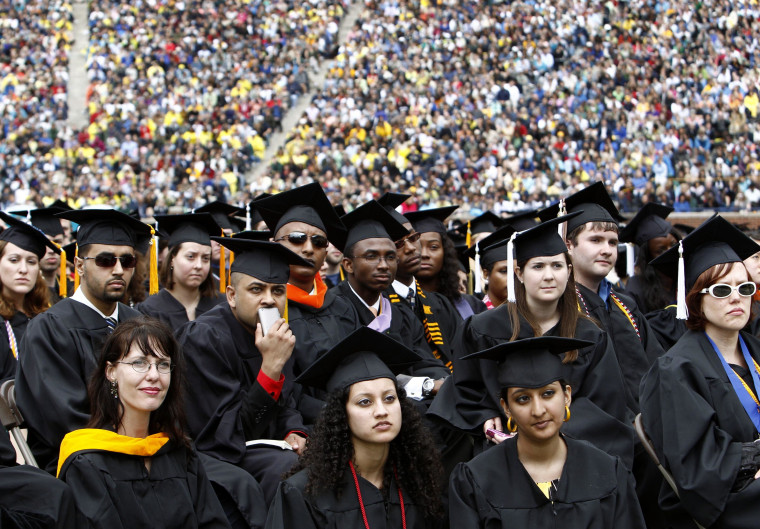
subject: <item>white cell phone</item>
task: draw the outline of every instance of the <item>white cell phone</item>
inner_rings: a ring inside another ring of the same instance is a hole
[[[271,327],[277,319],[281,317],[279,310],[275,307],[271,307],[267,308],[260,308],[258,311],[259,321],[261,324],[263,335],[266,335]]]

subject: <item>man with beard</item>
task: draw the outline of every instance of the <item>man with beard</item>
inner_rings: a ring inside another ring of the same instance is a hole
[[[345,275],[341,264],[343,260],[343,253],[330,242],[324,264],[321,270],[321,275],[325,283],[328,287],[329,290],[344,281]]]

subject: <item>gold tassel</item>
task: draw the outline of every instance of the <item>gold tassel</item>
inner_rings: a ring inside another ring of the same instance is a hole
[[[158,247],[158,238],[155,234],[155,230],[151,226],[151,242],[149,248],[149,296],[158,293],[159,289],[157,257]]]
[[[471,223],[469,220],[467,223],[466,242],[466,246],[469,248],[471,245],[471,237],[472,239],[471,232]]]
[[[235,257],[234,252],[230,251],[229,266],[229,271],[227,275],[227,283],[229,284],[231,280],[231,269],[234,262]]]
[[[223,245],[220,249],[220,262],[219,269],[220,293],[226,293],[227,278],[226,261],[225,253],[226,249]],[[224,233],[222,230],[222,237],[224,237]]]
[[[79,288],[80,278],[77,269],[75,265],[74,272],[74,289],[75,291]],[[75,247],[75,261],[74,261],[76,264],[76,259],[78,256],[78,243]]]
[[[286,323],[289,321],[288,318],[288,299],[286,298],[285,306],[284,310],[283,317]]]
[[[60,259],[61,257],[59,276],[59,296],[63,298],[67,297],[67,275],[66,277],[67,267],[66,254],[65,250],[63,250],[61,244],[53,243],[57,245],[60,250]]]
[[[339,270],[339,277],[341,282],[345,280],[345,273],[343,269],[342,265],[340,265]]]

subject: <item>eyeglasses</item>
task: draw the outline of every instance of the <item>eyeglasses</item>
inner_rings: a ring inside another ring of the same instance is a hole
[[[83,260],[94,260],[96,265],[103,268],[111,268],[115,266],[118,260],[121,264],[122,268],[126,269],[135,267],[137,263],[137,259],[135,255],[127,255],[117,256],[113,254],[100,254],[94,257],[82,257]]]
[[[397,262],[398,258],[396,254],[389,254],[384,256],[377,254],[366,254],[364,255],[353,256],[353,258],[358,258],[362,259],[371,264],[377,264],[380,260],[384,260],[388,264],[393,264]]]
[[[394,243],[397,249],[402,249],[407,242],[413,244],[420,240],[422,234],[418,232],[414,232],[399,240]]]
[[[168,374],[173,370],[174,366],[171,362],[167,361],[150,362],[144,359],[140,359],[129,362],[117,361],[116,363],[131,365],[134,370],[139,373],[147,373],[152,365],[155,365],[158,372],[162,374]]]
[[[316,234],[309,237],[305,232],[292,232],[291,233],[275,240],[277,242],[287,239],[292,244],[296,246],[304,245],[309,238],[313,247],[321,249],[327,248],[329,244],[328,239],[324,236]]]
[[[749,281],[736,286],[732,286],[720,283],[712,285],[708,288],[701,289],[700,293],[709,293],[712,297],[720,299],[728,297],[735,291],[740,295],[745,297],[749,297],[754,295],[757,289],[756,283]]]

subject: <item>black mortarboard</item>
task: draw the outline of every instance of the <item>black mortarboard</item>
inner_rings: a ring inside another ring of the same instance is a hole
[[[620,232],[619,237],[619,241],[627,243],[634,243],[637,245],[641,245],[655,238],[662,237],[666,237],[672,231],[672,225],[664,219],[675,209],[665,205],[651,202],[644,205],[639,211]]]
[[[469,227],[471,235],[474,235],[480,233],[492,233],[505,224],[503,219],[490,211],[486,211],[486,212],[470,220]]]
[[[168,233],[168,246],[172,248],[184,242],[192,242],[206,246],[210,246],[210,236],[216,236],[221,235],[222,229],[209,213],[194,213],[192,214],[164,215],[158,215],[154,216],[158,226],[162,232]]]
[[[451,240],[454,243],[455,247],[459,246],[463,246],[463,251],[467,250],[466,224],[457,221],[452,229],[447,230],[447,235]]]
[[[606,190],[603,183],[599,181],[564,199],[565,206],[568,213],[583,210],[583,215],[577,217],[568,222],[566,230],[568,234],[578,227],[590,222],[610,222],[616,224],[624,219],[620,214]],[[560,204],[558,203],[538,212],[539,219],[545,221],[558,216]]]
[[[57,208],[61,210],[72,210],[74,209],[67,204],[67,203],[62,200],[58,199],[57,199],[48,207],[53,207]]]
[[[193,213],[206,213],[210,214],[219,226],[223,229],[229,229],[235,231],[236,227],[232,223],[230,217],[236,215],[240,215],[245,213],[244,209],[219,201],[214,201],[194,210]]]
[[[507,242],[515,231],[515,227],[507,225],[500,228],[466,250],[465,256],[475,259],[476,255],[476,246],[479,256],[479,261],[482,268],[497,262],[507,260]]]
[[[23,211],[16,211],[12,214],[22,216],[26,216],[31,219],[31,224],[51,237],[64,234],[60,219],[54,215],[67,210],[56,207],[48,207]]]
[[[360,206],[351,212],[343,216],[341,220],[348,230],[344,248],[338,248],[342,251],[351,247],[359,241],[372,238],[381,238],[396,241],[408,235],[409,231],[398,222],[377,202],[373,200]]]
[[[523,231],[531,228],[537,225],[538,211],[534,209],[529,210],[520,211],[503,220],[503,224],[514,227],[516,231]]]
[[[333,206],[333,208],[336,214],[341,218],[347,214],[345,208],[340,204]]]
[[[409,221],[405,216],[398,212],[397,209],[401,205],[413,195],[393,192],[386,192],[376,201],[381,205],[393,216],[396,221],[402,224],[409,222]]]
[[[685,284],[686,290],[690,289],[700,275],[705,271],[718,264],[743,261],[760,250],[760,246],[736,227],[721,216],[716,215],[699,226],[682,240],[679,245],[674,246],[649,263],[670,277],[676,278],[679,258],[679,246],[682,245],[685,270]]]
[[[262,230],[258,231],[254,230],[245,230],[232,235],[233,238],[240,239],[252,240],[265,241],[269,241],[273,236],[271,231],[267,230]]]
[[[76,252],[77,242],[75,241],[61,247],[61,251],[66,253],[66,259],[68,263],[74,264],[74,257],[76,256]]]
[[[345,229],[319,183],[314,182],[309,184],[274,195],[257,200],[253,203],[270,230],[276,234],[283,225],[292,222],[301,222],[315,227],[325,232],[329,241],[337,247],[342,247],[345,240]]]
[[[561,355],[566,352],[594,345],[591,341],[553,336],[540,336],[503,343],[482,351],[465,356],[462,359],[486,359],[495,360],[499,363],[497,375],[498,381],[502,388],[516,387],[523,388],[540,388],[558,380],[567,380],[569,372],[568,366],[562,363]]]
[[[79,224],[76,238],[79,247],[90,244],[120,245],[131,246],[139,251],[143,248],[147,249],[152,235],[150,226],[130,216],[113,209],[87,209],[66,211],[56,215],[60,218],[64,218]]]
[[[323,389],[330,393],[343,390],[358,382],[383,378],[389,378],[395,381],[395,375],[400,373],[408,367],[420,361],[420,357],[401,343],[384,334],[366,327],[360,327],[311,364],[296,380],[296,382],[319,389]]]
[[[416,232],[421,233],[435,232],[445,236],[447,231],[444,222],[459,206],[448,206],[439,208],[429,209],[414,212],[410,212],[405,215],[407,221],[411,223]]]
[[[673,227],[684,236],[694,231],[695,227],[686,224],[680,223],[675,223],[677,224],[673,224]]]
[[[235,258],[230,268],[231,273],[239,272],[256,278],[266,283],[283,284],[288,282],[290,270],[290,265],[309,266],[309,263],[279,243],[267,241],[261,241],[229,237],[214,237],[210,238],[235,253]]]
[[[47,236],[39,229],[15,217],[4,212],[0,212],[0,218],[9,226],[0,233],[0,240],[9,242],[24,250],[34,253],[38,258],[42,258],[46,252],[46,248],[50,248],[57,253],[61,253],[59,247],[49,240]]]
[[[551,219],[541,223],[527,230],[517,233],[514,242],[515,249],[514,256],[518,263],[523,262],[534,257],[545,256],[553,256],[567,251],[567,247],[565,242],[558,232],[558,225],[564,222],[569,222],[583,215],[583,211],[576,211],[560,217]]]

